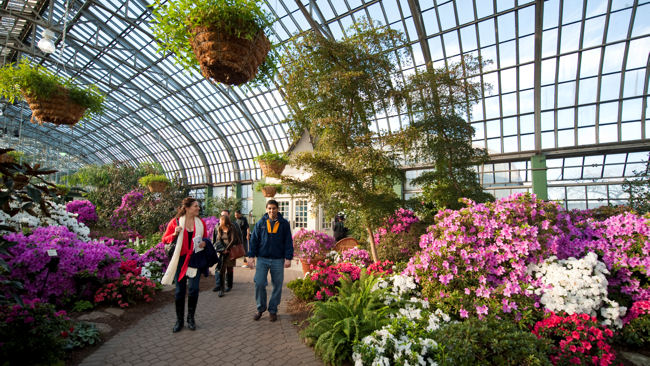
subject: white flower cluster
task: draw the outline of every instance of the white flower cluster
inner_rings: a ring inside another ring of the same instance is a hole
[[[161,279],[163,274],[161,270],[162,268],[162,263],[158,261],[150,261],[152,262],[147,262],[142,266],[140,275],[147,278],[151,279],[155,281]]]
[[[380,278],[373,290],[380,289],[388,289],[387,295],[384,299],[385,304],[387,305],[405,298],[410,298],[418,301],[427,302],[419,299],[421,298],[419,290],[417,292],[417,286],[414,278],[406,275],[396,274],[386,278]]]
[[[48,201],[50,217],[42,216],[39,205],[32,208],[36,216],[23,211],[11,216],[0,210],[0,224],[6,225],[12,227],[17,231],[21,231],[23,227],[35,228],[43,226],[65,226],[72,232],[76,233],[79,239],[85,241],[90,241],[89,237],[90,229],[83,224],[78,222],[76,218],[77,214],[67,212],[65,206],[52,201]],[[0,231],[0,235],[8,233],[5,231]]]
[[[536,278],[541,280],[542,284],[540,288],[535,289],[535,295],[541,295],[540,302],[548,309],[554,312],[559,312],[563,311],[569,314],[584,313],[595,317],[599,310],[605,319],[603,323],[607,325],[621,327],[622,323],[620,318],[625,314],[626,308],[620,306],[615,302],[607,299],[608,289],[608,283],[606,276],[609,272],[604,263],[598,260],[596,254],[592,252],[580,259],[571,257],[565,260],[559,260],[554,255],[540,265],[531,265],[527,270]]]

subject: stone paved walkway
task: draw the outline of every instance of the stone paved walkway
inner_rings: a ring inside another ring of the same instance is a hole
[[[271,324],[267,311],[259,321],[253,321],[252,317],[255,312],[253,270],[239,267],[235,268],[233,289],[222,298],[218,298],[216,292],[206,291],[200,293],[196,315],[197,331],[191,331],[186,328],[174,335],[171,331],[176,317],[173,303],[154,311],[126,330],[117,334],[81,363],[86,366],[103,365],[243,365],[323,365],[311,349],[302,342],[286,311],[287,301],[292,296],[291,291],[286,288],[286,283],[302,275],[299,266],[294,265],[285,271],[285,284],[277,322]],[[211,276],[200,280],[213,282],[215,277]],[[269,278],[268,297],[272,287]]]

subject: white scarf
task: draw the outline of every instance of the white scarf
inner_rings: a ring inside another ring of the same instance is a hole
[[[164,275],[161,281],[162,285],[169,285],[173,284],[174,277],[179,263],[180,254],[182,249],[183,241],[185,233],[185,222],[186,216],[179,217],[179,225],[182,229],[177,238],[174,253],[172,257]],[[193,238],[198,237],[203,238],[204,228],[201,219],[198,217],[194,217],[194,233]],[[190,246],[193,248],[193,245]]]

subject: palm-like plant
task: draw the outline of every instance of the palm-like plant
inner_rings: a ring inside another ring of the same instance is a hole
[[[338,365],[343,361],[351,358],[353,344],[383,326],[388,322],[388,314],[393,310],[383,302],[384,289],[374,289],[379,278],[364,273],[358,281],[353,281],[349,278],[342,279],[339,289],[339,293],[325,302],[315,302],[313,316],[307,320],[311,323],[303,332],[303,336],[314,345],[315,350],[325,363]]]

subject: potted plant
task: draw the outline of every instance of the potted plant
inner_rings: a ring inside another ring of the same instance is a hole
[[[264,32],[272,22],[271,16],[262,9],[256,0],[177,0],[168,2],[163,6],[160,0],[156,0],[153,12],[154,17],[152,27],[161,51],[174,53],[177,57],[177,61],[187,69],[199,66],[204,76],[229,85],[239,85],[252,80],[264,84],[273,76],[276,68],[276,58],[273,53],[268,54],[272,46]]]
[[[152,192],[162,192],[169,186],[170,182],[168,178],[164,175],[153,174],[149,174],[140,178],[138,181],[142,186],[146,186]]]
[[[334,238],[322,232],[302,228],[293,235],[294,256],[300,260],[302,264],[304,273],[308,272],[310,268],[310,264],[323,260],[328,253],[334,248],[336,243]]]
[[[271,184],[263,182],[258,182],[255,186],[255,190],[263,193],[264,197],[270,198],[273,197],[278,193],[282,193],[282,185],[278,184]]]
[[[270,152],[265,153],[260,155],[254,159],[259,163],[261,169],[264,176],[275,177],[279,177],[287,164],[289,160],[285,154],[274,153]]]
[[[104,97],[96,86],[92,85],[83,88],[72,83],[72,79],[67,79],[54,74],[41,65],[34,65],[24,58],[16,65],[10,64],[0,69],[0,95],[12,103],[17,100],[25,99],[32,111],[32,122],[40,124],[46,122],[62,125],[74,125],[81,119],[101,112]]]
[[[14,150],[12,150],[0,155],[0,162],[15,163],[19,163],[24,154],[23,152]]]

